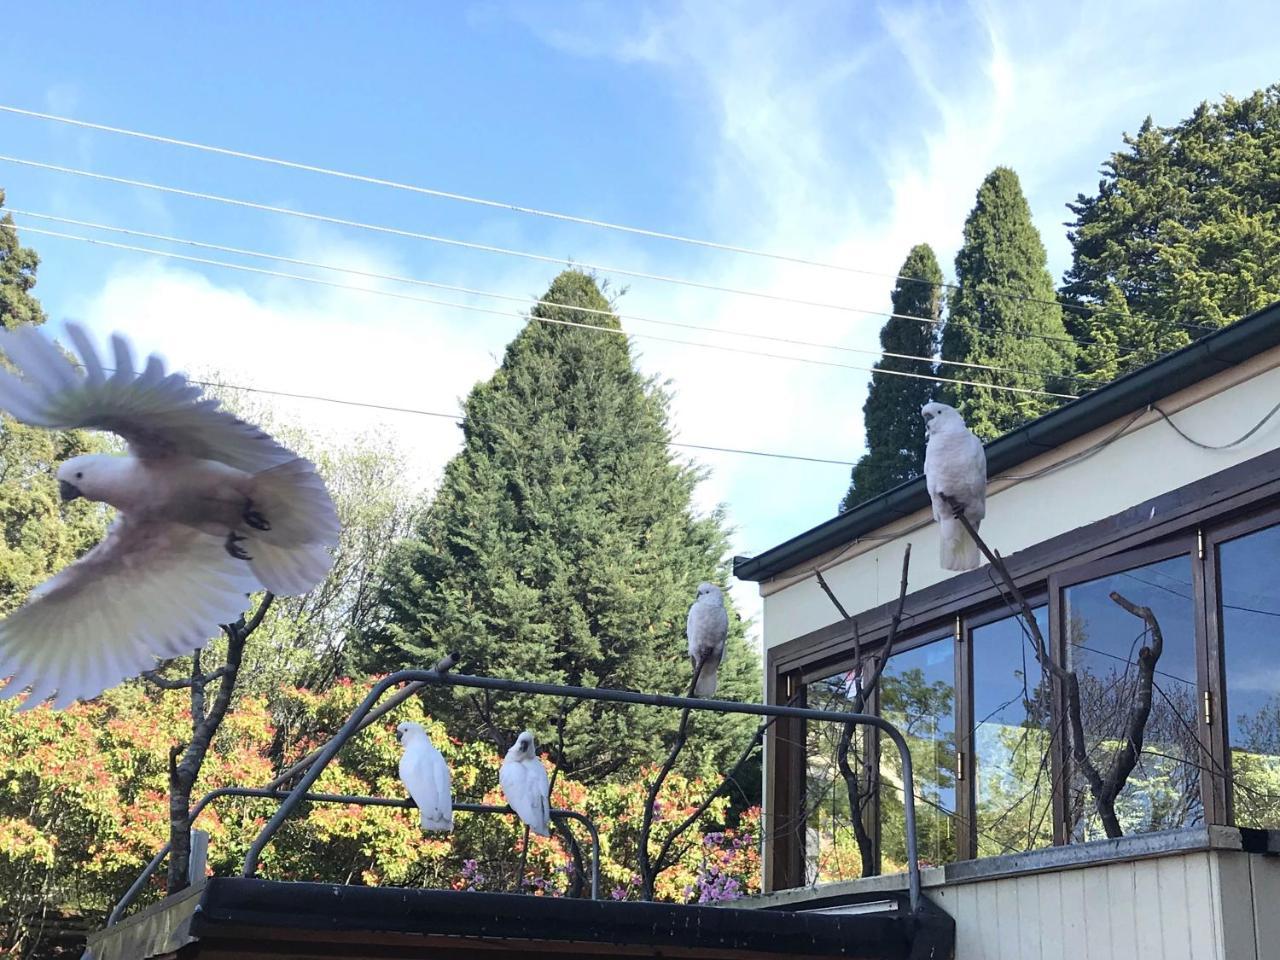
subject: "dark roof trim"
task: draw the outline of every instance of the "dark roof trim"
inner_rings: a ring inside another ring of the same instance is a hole
[[[902,960],[923,956],[950,956],[954,943],[954,921],[929,903],[915,917],[906,910],[900,894],[879,893],[870,899],[889,908],[875,912],[846,915],[661,903],[571,899],[464,891],[349,886],[236,878],[214,878],[89,938],[94,960],[128,960],[183,949],[182,956],[235,955],[267,940],[279,956],[394,957],[434,955],[439,946],[452,957],[469,948],[482,948],[483,957],[580,954],[592,958],[616,957],[620,952],[640,956],[844,957],[848,960]]]
[[[1280,301],[1206,336],[1181,349],[1113,381],[986,444],[989,475],[998,474],[1160,400],[1280,344]],[[894,488],[753,558],[734,557],[734,575],[741,580],[762,581],[928,506],[929,501],[922,476]]]

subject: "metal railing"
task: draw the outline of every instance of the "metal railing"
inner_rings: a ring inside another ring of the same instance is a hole
[[[225,797],[246,797],[285,800],[292,794],[280,790],[237,787],[226,787],[213,790],[202,797],[192,808],[189,816],[188,829],[194,826],[197,817],[215,800]],[[109,915],[106,926],[111,927],[119,921],[171,850],[171,843],[166,843],[149,862]],[[591,818],[577,811],[554,809],[550,813],[552,821],[570,819],[582,823],[590,834],[592,843],[591,864],[591,900],[599,899],[600,849],[598,829]],[[413,799],[402,799],[308,792],[302,796],[301,801],[417,809]],[[516,815],[509,806],[471,803],[454,803],[451,808],[456,812],[487,814]]]
[[[307,791],[350,738],[361,729],[361,723],[388,690],[403,683],[422,683],[584,700],[772,717],[786,717],[815,721],[876,727],[887,735],[899,753],[902,765],[905,828],[908,864],[909,903],[913,913],[919,909],[920,883],[916,830],[914,779],[910,751],[903,736],[892,724],[878,716],[795,707],[713,700],[602,688],[588,688],[447,673],[440,670],[405,670],[387,676],[376,684],[335,735],[322,749],[281,803],[274,815],[263,827],[246,854],[241,873],[243,877],[254,877],[263,850],[283,824],[307,797]]]

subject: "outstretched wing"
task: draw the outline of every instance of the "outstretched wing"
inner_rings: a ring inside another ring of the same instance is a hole
[[[121,518],[112,527],[100,544],[35,590],[25,604],[0,623],[0,677],[11,677],[0,697],[10,697],[30,687],[24,709],[55,695],[55,707],[62,708],[78,698],[89,699],[118,683],[154,667],[157,660],[186,654],[204,645],[221,624],[233,622],[244,612],[247,595],[259,587],[246,566],[228,555],[221,539],[178,524],[137,522]]]
[[[124,438],[135,456],[149,459],[178,455],[214,460],[255,473],[291,459],[294,455],[261,430],[220,410],[218,400],[202,398],[201,389],[189,383],[181,374],[166,374],[163,362],[153,354],[140,371],[136,369],[129,343],[120,335],[112,335],[113,367],[109,375],[88,335],[79,325],[67,324],[68,333],[82,362],[79,367],[37,329],[27,326],[0,332],[0,349],[22,373],[22,378],[0,368],[0,408],[26,424],[56,429],[91,428],[112,431]]]

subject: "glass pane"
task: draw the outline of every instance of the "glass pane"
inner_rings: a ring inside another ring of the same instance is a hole
[[[908,742],[914,769],[920,859],[923,865],[936,865],[955,861],[955,808],[954,639],[949,637],[891,657],[880,682],[881,715],[899,728]],[[883,874],[905,871],[906,859],[901,761],[888,738],[881,740],[881,771],[883,798],[881,805],[881,866]]]
[[[1021,619],[1012,616],[972,630],[975,794],[976,798],[977,856],[984,857],[1025,851],[1053,844],[1051,740],[1051,689],[1037,661]],[[1042,635],[1049,636],[1047,608],[1042,606],[1034,610]]]
[[[806,724],[807,775],[805,801],[807,812],[807,827],[805,841],[806,883],[810,885],[858,878],[863,875],[862,861],[850,812],[851,808],[847,787],[838,767],[838,751],[843,729],[837,724],[810,722]],[[841,671],[806,686],[807,706],[816,709],[848,712],[855,708],[851,696],[853,678],[849,671]],[[849,763],[854,770],[862,770],[860,758],[865,756],[865,728],[858,727],[851,743]]]
[[[1280,588],[1276,580],[1275,562],[1280,558],[1280,526],[1274,526],[1220,545],[1218,549],[1227,696],[1228,730],[1232,751],[1233,797],[1235,822],[1242,827],[1280,828],[1280,612]]]
[[[1142,621],[1125,611],[1109,597],[1113,590],[1136,605],[1149,607],[1156,616],[1164,638],[1164,649],[1156,668],[1151,709],[1138,762],[1115,804],[1117,818],[1125,835],[1198,824],[1204,820],[1199,788],[1200,751],[1197,729],[1197,689],[1190,557],[1180,556],[1064,589],[1063,594],[1069,668],[1077,672],[1081,693],[1081,713],[1088,755],[1104,777],[1123,741],[1126,721],[1138,689],[1137,653],[1149,641]],[[1068,791],[1068,834],[1075,841],[1105,837],[1103,826],[1085,777],[1074,765]]]

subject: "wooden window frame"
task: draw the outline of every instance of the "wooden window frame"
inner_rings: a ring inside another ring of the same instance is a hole
[[[1118,513],[1005,557],[1012,575],[1035,606],[1048,601],[1051,653],[1061,663],[1066,661],[1061,620],[1061,588],[1190,551],[1192,559],[1198,694],[1211,693],[1211,711],[1198,710],[1199,731],[1212,761],[1210,775],[1200,777],[1206,823],[1231,824],[1230,759],[1225,727],[1226,705],[1219,599],[1217,545],[1280,522],[1280,450],[1274,450]],[[970,829],[957,834],[957,857],[971,856],[976,849],[972,739],[972,629],[1010,615],[999,588],[985,568],[961,574],[908,595],[900,652],[951,633],[955,636],[957,745],[963,735],[967,748],[960,767],[967,787],[957,790],[956,813]],[[781,677],[820,679],[851,663],[852,625],[841,620],[766,650],[767,697],[775,704]],[[766,882],[771,890],[804,883],[803,827],[798,836],[770,833],[769,847],[782,842],[779,849],[766,852]],[[805,758],[781,749],[771,731],[764,772],[771,827],[780,816],[779,801],[804,802],[795,789],[776,784],[779,769],[803,777]],[[1055,735],[1054,807],[1054,843],[1065,844],[1066,745]],[[896,600],[857,614],[865,647],[884,642]]]
[[[1225,543],[1256,532],[1280,525],[1280,504],[1270,504],[1215,525],[1202,533],[1204,578],[1207,592],[1205,598],[1206,657],[1205,662],[1205,688],[1210,694],[1212,710],[1208,712],[1209,723],[1203,710],[1200,717],[1214,768],[1213,798],[1217,816],[1211,823],[1234,824],[1233,770],[1228,728],[1230,709],[1227,689],[1219,548]]]

